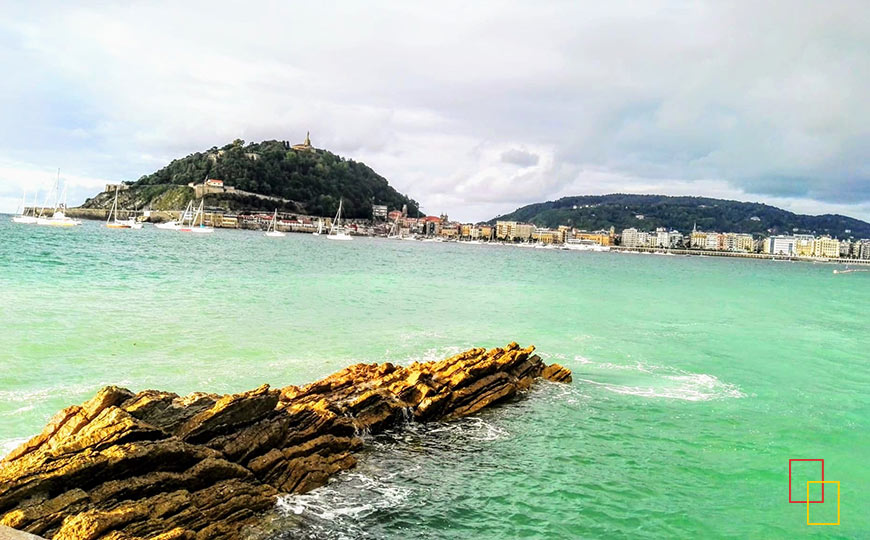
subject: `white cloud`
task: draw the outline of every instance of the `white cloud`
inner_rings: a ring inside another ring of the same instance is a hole
[[[870,43],[863,23],[870,12],[865,1],[793,2],[788,4],[647,2],[547,3],[442,2],[437,5],[393,1],[294,4],[267,2],[243,6],[227,2],[156,2],[92,6],[34,2],[9,6],[0,27],[0,59],[10,76],[0,82],[0,162],[15,164],[0,176],[0,197],[14,198],[21,186],[17,170],[38,171],[58,166],[92,182],[75,193],[81,198],[107,181],[134,180],[175,158],[238,138],[300,140],[309,129],[315,144],[368,164],[432,213],[446,212],[464,219],[483,219],[528,203],[564,195],[620,191],[719,196],[768,202],[814,214],[831,210],[870,219],[869,110],[866,100],[870,71]]]

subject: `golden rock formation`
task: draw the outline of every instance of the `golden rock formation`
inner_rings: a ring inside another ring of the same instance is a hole
[[[556,364],[545,366],[532,347],[522,348],[513,342],[505,348],[473,349],[444,360],[401,367],[390,364],[356,364],[307,386],[272,389],[268,385],[243,393],[223,396],[200,393],[184,396],[151,390],[135,394],[123,388],[106,387],[82,405],[69,407],[58,413],[40,433],[0,461],[0,524],[57,540],[152,540],[240,538],[243,526],[256,524],[259,515],[272,508],[279,493],[303,493],[323,485],[331,475],[355,465],[354,453],[364,445],[360,433],[375,433],[403,423],[411,414],[415,421],[425,422],[463,417],[528,388],[539,377],[570,383],[570,371]]]

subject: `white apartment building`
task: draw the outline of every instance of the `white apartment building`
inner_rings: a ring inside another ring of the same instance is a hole
[[[795,255],[795,238],[792,236],[770,236],[765,242],[765,252],[770,254],[783,255],[788,255],[790,256]]]

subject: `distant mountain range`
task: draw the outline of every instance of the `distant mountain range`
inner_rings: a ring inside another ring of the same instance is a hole
[[[349,218],[371,217],[373,204],[387,205],[390,210],[399,210],[407,204],[409,216],[417,216],[419,209],[418,203],[390,186],[388,181],[363,163],[343,158],[324,149],[314,148],[306,138],[306,143],[293,145],[285,141],[272,140],[246,144],[240,140],[174,160],[164,167],[129,184],[129,188],[119,192],[119,206],[123,208],[151,208],[155,210],[176,210],[184,207],[195,195],[188,183],[201,184],[206,178],[221,179],[227,185],[235,188],[235,192],[206,194],[206,206],[221,207],[227,210],[278,210],[323,216],[334,214],[342,197],[344,215]],[[83,208],[108,208],[112,203],[115,191],[108,191],[85,201]]]
[[[595,230],[615,227],[617,231],[632,227],[642,230],[652,230],[658,227],[665,227],[685,233],[696,227],[702,231],[737,232],[760,234],[792,234],[796,232],[820,235],[825,234],[841,238],[870,238],[870,223],[841,215],[829,214],[814,216],[797,214],[764,204],[700,197],[681,197],[654,195],[610,194],[598,196],[575,196],[524,206],[508,214],[494,218],[489,221],[506,220],[529,222],[542,227],[572,226],[580,229]]]

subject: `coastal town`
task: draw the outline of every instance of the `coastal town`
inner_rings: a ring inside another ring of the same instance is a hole
[[[660,226],[652,230],[629,228],[618,231],[613,227],[602,230],[584,230],[564,225],[554,228],[540,227],[532,223],[506,220],[491,222],[465,223],[449,219],[447,214],[412,217],[406,205],[400,210],[391,210],[385,205],[372,204],[370,219],[341,219],[340,212],[334,217],[320,217],[295,213],[229,212],[219,207],[204,206],[208,195],[240,192],[219,179],[207,178],[202,183],[189,185],[195,197],[184,211],[124,210],[117,208],[117,194],[129,188],[126,184],[106,184],[105,193],[115,193],[115,206],[107,211],[102,209],[68,208],[59,199],[54,208],[22,206],[23,213],[12,220],[17,222],[71,227],[80,223],[79,219],[106,219],[109,228],[140,228],[148,221],[158,228],[212,232],[215,228],[265,230],[269,236],[282,236],[287,232],[320,234],[329,231],[329,237],[336,238],[336,229],[340,229],[341,240],[355,236],[382,237],[429,242],[456,242],[476,244],[497,244],[545,249],[695,255],[870,264],[870,238],[839,238],[797,230],[790,234],[753,235],[741,232],[702,231],[695,227],[688,233]],[[277,198],[247,193],[267,201],[280,202]],[[118,220],[120,213],[126,214],[126,219]],[[199,209],[192,203],[199,198]],[[191,227],[182,226],[187,219]],[[645,216],[634,216],[641,221]],[[751,217],[754,222],[761,218]]]

